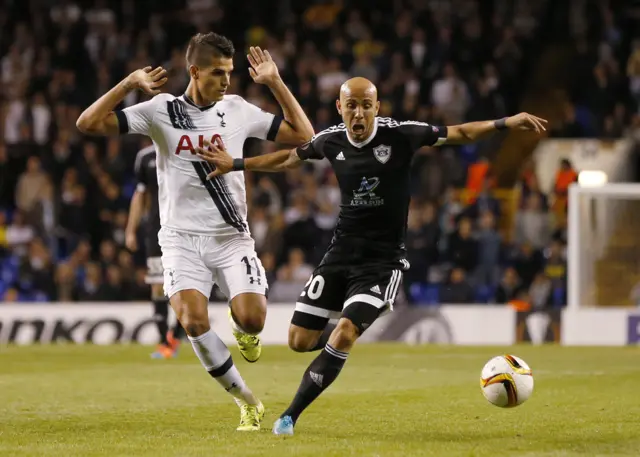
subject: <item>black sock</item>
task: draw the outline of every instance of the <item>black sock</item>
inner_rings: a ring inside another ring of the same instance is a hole
[[[173,337],[178,340],[182,340],[186,337],[186,333],[184,329],[179,321],[176,321],[176,323],[173,329]]]
[[[311,352],[323,349],[327,344],[329,340],[331,334],[336,327],[336,324],[328,323],[315,346],[308,351]]]
[[[291,404],[281,416],[290,416],[295,424],[300,414],[337,378],[346,360],[348,353],[337,350],[327,344],[322,352],[314,359],[305,372],[297,392]]]
[[[168,328],[168,300],[165,298],[153,300],[154,312],[154,320],[156,324],[159,334],[161,344],[168,345],[167,336]]]

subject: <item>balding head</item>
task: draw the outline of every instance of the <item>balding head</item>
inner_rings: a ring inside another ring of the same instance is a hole
[[[368,79],[360,77],[356,77],[346,81],[341,87],[340,92],[340,97],[337,103],[337,108],[346,126],[350,137],[357,142],[361,142],[367,138],[372,134],[376,116],[379,109],[377,90],[376,86]]]
[[[377,87],[369,80],[362,77],[354,77],[342,84],[340,91],[340,96],[342,100],[345,97],[366,98],[370,98],[377,102]]]

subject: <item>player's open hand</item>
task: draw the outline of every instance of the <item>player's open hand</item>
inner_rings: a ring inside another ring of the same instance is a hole
[[[167,72],[163,67],[158,67],[154,69],[150,66],[140,69],[133,72],[128,76],[127,81],[128,85],[133,89],[138,89],[150,95],[156,95],[160,93],[159,88],[167,82]]]
[[[546,130],[546,124],[549,124],[547,120],[530,114],[525,112],[523,112],[516,115],[506,118],[506,126],[511,129],[526,131],[535,131],[536,133],[540,133]]]
[[[196,147],[195,150],[198,157],[215,166],[215,170],[207,176],[207,180],[209,180],[216,176],[228,173],[233,170],[233,159],[230,154],[226,151],[224,144],[220,138],[216,137],[215,141],[212,143],[206,140],[204,142],[204,148]]]
[[[267,50],[263,50],[259,47],[250,47],[250,52],[247,57],[251,66],[249,70],[250,75],[255,82],[261,84],[269,85],[279,80],[280,77],[277,66]]]

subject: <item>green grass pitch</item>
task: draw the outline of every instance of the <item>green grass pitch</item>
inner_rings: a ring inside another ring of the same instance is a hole
[[[235,359],[246,380],[268,409],[262,432],[250,434],[235,433],[239,417],[237,407],[203,370],[189,347],[185,347],[177,359],[166,361],[149,360],[149,348],[137,346],[64,346],[0,347],[0,456],[85,456],[149,456],[284,457],[379,456],[383,457],[444,456],[640,456],[640,350],[636,348],[564,348],[555,346],[507,348],[507,352],[520,356],[533,367],[536,386],[531,400],[516,409],[499,409],[487,403],[480,393],[479,374],[484,363],[491,357],[505,352],[505,348],[484,348],[388,345],[362,345],[353,351],[339,379],[301,417],[294,437],[273,437],[270,426],[295,393],[301,375],[313,355],[298,355],[283,347],[265,347],[261,361],[251,366],[234,352]]]

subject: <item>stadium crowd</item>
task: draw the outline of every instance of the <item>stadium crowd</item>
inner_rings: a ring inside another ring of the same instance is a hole
[[[144,252],[128,252],[123,246],[129,200],[134,190],[133,159],[146,140],[136,137],[98,140],[81,136],[74,125],[81,110],[132,70],[160,63],[171,72],[167,91],[180,94],[188,82],[184,61],[184,44],[194,32],[214,30],[231,37],[239,50],[231,90],[270,112],[277,108],[264,88],[250,83],[243,54],[248,44],[267,47],[318,132],[339,121],[333,105],[341,82],[353,75],[365,76],[379,85],[381,115],[444,124],[501,117],[518,109],[524,76],[535,55],[537,31],[548,2],[456,0],[271,2],[247,1],[247,9],[227,8],[222,0],[169,0],[162,2],[95,1],[91,2],[33,0],[7,3],[0,11],[0,76],[3,82],[0,154],[0,295],[5,302],[67,300],[95,301],[146,300],[150,294],[144,283]],[[576,177],[570,163],[562,164],[553,196],[540,193],[533,167],[524,167],[519,183],[522,197],[512,231],[498,230],[503,208],[493,193],[495,183],[481,147],[425,149],[416,154],[413,170],[413,202],[406,241],[411,269],[405,276],[405,294],[410,302],[430,303],[507,302],[522,300],[536,306],[562,306],[565,292],[566,188]],[[339,211],[340,191],[327,163],[320,162],[278,175],[247,174],[250,227],[271,283],[271,300],[294,300],[330,238]],[[565,122],[556,133],[563,135],[620,135],[640,98],[640,47],[636,42],[628,60],[628,82],[625,77],[616,18],[611,14],[597,54],[584,60],[594,78],[576,89],[573,99],[595,119],[587,128]],[[275,149],[273,144],[247,142],[245,154],[257,154]],[[624,83],[635,101],[635,107],[617,104]],[[142,100],[136,93],[124,102],[128,106]],[[586,46],[578,32],[575,45],[579,51]],[[594,96],[592,83],[601,88]]]

